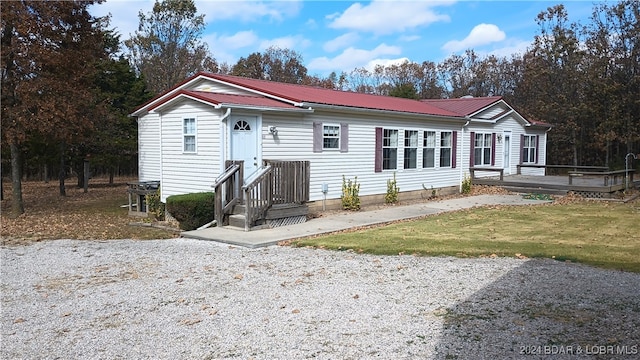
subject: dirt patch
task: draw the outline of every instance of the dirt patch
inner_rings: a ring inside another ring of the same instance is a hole
[[[140,221],[141,219],[128,216],[128,209],[122,206],[128,204],[127,189],[127,182],[135,180],[130,178],[117,178],[112,185],[105,179],[98,178],[90,181],[88,192],[76,187],[75,178],[66,182],[66,196],[60,196],[58,182],[44,182],[28,181],[22,183],[25,213],[14,219],[9,217],[12,195],[10,182],[5,182],[5,198],[1,203],[1,218],[2,226],[0,233],[2,245],[13,245],[48,239],[153,239],[176,237],[174,233],[159,228],[128,226],[131,221]]]

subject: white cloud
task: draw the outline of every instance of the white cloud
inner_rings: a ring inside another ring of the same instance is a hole
[[[98,4],[90,5],[88,8],[90,14],[97,17],[105,16],[111,14],[111,19],[110,28],[115,28],[117,33],[120,33],[122,41],[128,39],[134,34],[138,27],[139,23],[138,15],[141,10],[145,14],[153,9],[154,1],[123,1],[111,0]]]
[[[323,57],[314,58],[308,63],[307,67],[309,70],[322,72],[333,71],[350,71],[355,68],[366,67],[374,60],[381,61],[380,59],[386,56],[396,56],[401,54],[401,49],[396,46],[390,46],[385,44],[381,44],[372,50],[357,49],[352,47],[347,48],[340,54],[333,58]]]
[[[323,46],[323,49],[328,52],[333,52],[343,48],[345,48],[356,42],[360,38],[357,34],[353,32],[348,33],[344,34],[326,42]]]
[[[406,30],[428,25],[435,22],[450,20],[449,16],[437,13],[433,8],[437,6],[451,4],[451,2],[411,1],[379,1],[375,0],[367,5],[363,5],[359,3],[353,4],[341,14],[333,14],[326,17],[330,21],[329,28],[344,29],[373,33],[377,35],[382,35],[405,31]]]
[[[241,31],[229,36],[224,35],[220,36],[214,33],[205,37],[204,40],[216,45],[216,47],[221,47],[233,49],[237,49],[247,47],[258,43],[259,39],[257,35],[252,31]]]
[[[393,65],[400,65],[406,62],[410,61],[408,58],[404,57],[400,58],[392,59],[374,59],[370,61],[364,66],[367,70],[372,71],[376,68],[375,67],[379,65],[385,67]]]
[[[294,36],[289,36],[272,39],[264,40],[260,41],[259,50],[262,51],[272,46],[281,48],[282,49],[289,49],[294,50],[299,52],[299,48],[300,49],[306,48],[312,43],[301,35]]]
[[[495,48],[486,52],[487,55],[493,55],[497,57],[505,57],[509,58],[513,55],[520,55],[524,54],[531,45],[531,41],[517,40],[511,40],[506,46]],[[479,55],[485,55],[483,52],[478,52]]]
[[[251,22],[261,18],[269,18],[270,20],[280,22],[287,18],[297,15],[302,7],[302,2],[297,0],[279,1],[224,1],[196,0],[195,3],[199,13],[205,14],[205,21],[209,23],[218,20],[227,20],[231,19],[243,22]]]
[[[506,34],[495,25],[482,23],[474,27],[466,38],[462,40],[452,40],[443,45],[442,49],[449,52],[456,52],[496,42],[502,41],[506,38]]]

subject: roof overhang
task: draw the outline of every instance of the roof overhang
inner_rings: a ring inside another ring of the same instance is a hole
[[[388,115],[397,118],[397,117],[417,119],[423,119],[427,118],[432,119],[438,119],[446,121],[456,121],[463,123],[469,120],[464,117],[458,117],[438,115],[424,113],[408,112],[367,108],[353,107],[333,105],[305,102],[302,106],[320,110],[340,112],[365,113],[381,115]]]

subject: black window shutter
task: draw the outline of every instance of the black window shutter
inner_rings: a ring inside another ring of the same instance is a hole
[[[535,152],[536,150],[535,157],[535,163],[538,164],[539,162],[539,137],[541,136],[537,135],[536,134],[536,139]]]
[[[469,165],[470,167],[474,167],[475,161],[475,132],[470,132],[470,161]]]
[[[315,153],[322,152],[323,146],[323,127],[321,122],[313,122],[313,152]]]
[[[495,166],[495,161],[496,155],[495,157],[496,143],[496,133],[492,133],[492,137],[491,152],[491,166]]]
[[[341,123],[340,126],[340,152],[344,153],[348,152],[349,132],[348,125],[347,123]]]
[[[452,158],[451,162],[452,164],[452,168],[456,168],[456,166],[457,160],[456,162],[457,156],[457,131],[453,131],[452,138],[452,149],[451,154],[452,152]]]
[[[375,130],[375,172],[382,172],[383,153],[382,149],[383,135],[383,129],[380,127],[376,127]]]

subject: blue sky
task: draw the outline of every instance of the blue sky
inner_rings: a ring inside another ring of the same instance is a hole
[[[439,62],[453,54],[461,54],[467,49],[473,49],[480,55],[493,54],[503,56],[521,52],[529,46],[538,30],[535,20],[537,14],[549,7],[561,3],[567,8],[570,21],[587,22],[595,2],[587,1],[446,1],[417,0],[407,1],[243,1],[195,0],[198,13],[204,14],[207,26],[202,38],[218,62],[226,62],[232,65],[240,58],[255,52],[261,52],[270,46],[292,49],[301,54],[309,74],[325,76],[332,72],[350,71],[362,67],[370,69],[377,64],[386,64],[408,60],[416,62],[428,61]],[[121,35],[121,41],[128,38],[137,30],[139,10],[146,13],[151,11],[154,1],[108,0],[89,9],[95,17],[112,13],[112,25]]]

